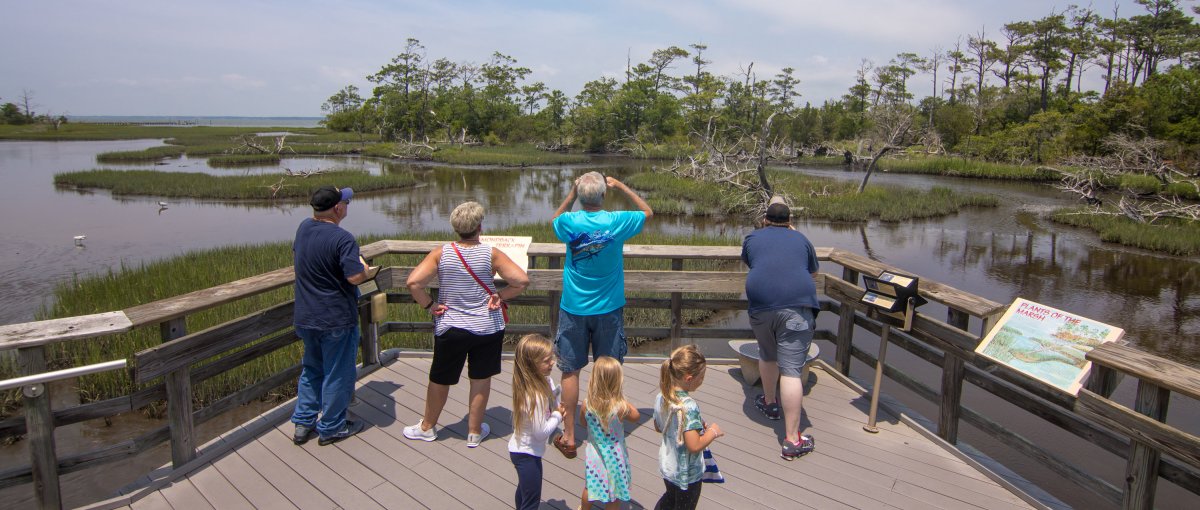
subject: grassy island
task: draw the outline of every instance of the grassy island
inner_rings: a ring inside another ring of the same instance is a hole
[[[417,182],[410,173],[394,173],[378,176],[358,171],[338,171],[315,174],[304,177],[279,174],[231,176],[217,176],[201,173],[161,172],[150,170],[91,170],[56,174],[54,180],[56,186],[103,189],[110,190],[113,195],[171,197],[226,200],[265,200],[275,198],[307,198],[313,189],[326,185],[351,187],[357,192],[383,191],[410,187]]]

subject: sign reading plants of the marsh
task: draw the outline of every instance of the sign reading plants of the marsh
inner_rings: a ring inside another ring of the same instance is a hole
[[[1117,340],[1124,334],[1122,329],[1023,299],[1017,298],[977,348],[977,352],[1020,371],[1063,391],[1076,395],[1090,367],[1085,355],[1100,344]]]

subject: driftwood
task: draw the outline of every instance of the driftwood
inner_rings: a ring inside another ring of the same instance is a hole
[[[1200,191],[1200,182],[1161,156],[1165,142],[1149,138],[1135,139],[1125,134],[1114,134],[1104,140],[1104,147],[1111,152],[1103,156],[1074,156],[1066,160],[1066,169],[1051,167],[1041,167],[1062,174],[1060,182],[1056,187],[1062,191],[1075,194],[1094,208],[1085,214],[1122,216],[1139,223],[1153,223],[1160,219],[1169,218],[1193,221],[1200,220],[1200,205],[1184,202],[1174,197],[1167,197],[1155,194],[1140,194],[1131,190],[1123,191],[1114,209],[1103,209],[1104,201],[1100,193],[1106,190],[1105,182],[1118,181],[1122,175],[1132,174],[1153,176],[1163,184],[1186,183]]]

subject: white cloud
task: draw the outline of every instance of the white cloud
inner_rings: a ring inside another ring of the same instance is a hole
[[[486,61],[494,50],[511,56],[534,72],[527,77],[574,97],[586,82],[608,76],[622,81],[628,57],[635,64],[646,61],[655,49],[704,43],[711,73],[734,78],[752,62],[759,79],[768,78],[786,66],[795,68],[804,96],[815,102],[843,94],[863,57],[882,64],[902,50],[923,54],[936,44],[947,48],[959,34],[973,33],[986,24],[994,35],[1002,23],[1045,16],[1053,6],[1044,0],[847,0],[611,0],[607,2],[557,2],[522,0],[461,0],[450,2],[363,0],[285,2],[281,0],[180,2],[142,0],[108,3],[74,0],[48,2],[10,2],[5,11],[7,19],[55,19],[56,37],[44,37],[44,23],[8,24],[0,33],[0,47],[23,49],[0,54],[0,97],[15,97],[24,89],[35,90],[42,104],[83,114],[155,113],[159,114],[320,115],[319,104],[343,86],[353,84],[370,93],[366,78],[403,50],[406,37],[418,38],[427,48],[427,57],[478,63]],[[1120,0],[1123,14],[1141,12],[1132,0]],[[674,70],[676,76],[694,72],[690,62],[681,61]]]

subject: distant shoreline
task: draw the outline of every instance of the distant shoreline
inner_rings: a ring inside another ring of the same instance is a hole
[[[117,123],[140,124],[183,124],[201,126],[234,127],[291,127],[302,128],[319,127],[319,123],[324,117],[306,117],[294,116],[272,117],[228,116],[188,116],[184,115],[176,116],[77,116],[67,115],[68,121],[78,123]]]

